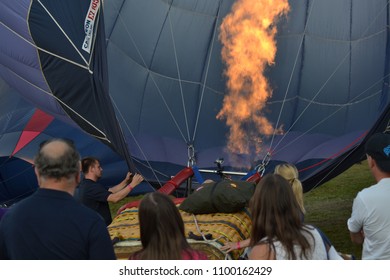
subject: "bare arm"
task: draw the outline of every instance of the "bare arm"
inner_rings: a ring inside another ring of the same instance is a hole
[[[143,181],[143,179],[142,175],[138,174],[135,174],[130,184],[124,187],[118,191],[109,195],[107,199],[107,201],[115,203],[121,200],[127,196],[135,187]],[[108,190],[111,191],[112,187]]]
[[[227,252],[227,253],[233,251],[231,250],[236,250],[248,247],[250,242],[250,239],[247,239],[242,241],[236,242],[227,242],[223,247],[222,245],[221,250]]]
[[[363,230],[358,231],[360,232],[353,233],[355,232],[350,232],[351,241],[354,243],[358,244],[362,244],[364,241],[364,234]]]
[[[275,260],[275,254],[272,250],[271,252],[268,244],[260,244],[253,247],[249,255],[249,260]]]
[[[124,187],[128,185],[131,180],[131,177],[132,173],[128,172],[126,175],[125,179],[123,180],[118,184],[110,188],[109,189],[110,192],[114,193],[118,192],[124,188]]]

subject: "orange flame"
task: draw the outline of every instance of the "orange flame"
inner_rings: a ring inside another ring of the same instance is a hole
[[[225,96],[222,109],[217,115],[217,119],[225,119],[230,131],[228,138],[228,148],[231,153],[249,154],[253,147],[258,153],[262,141],[260,135],[271,135],[274,131],[272,126],[262,113],[266,103],[273,93],[266,78],[263,73],[266,67],[273,64],[277,48],[275,38],[277,31],[275,23],[280,16],[287,14],[290,8],[287,0],[239,0],[232,6],[232,12],[225,17],[221,25],[220,38],[223,46],[222,51],[222,58],[226,65],[225,73],[227,80],[228,95]]]

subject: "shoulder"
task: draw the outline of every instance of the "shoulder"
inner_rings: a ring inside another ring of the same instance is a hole
[[[316,244],[318,242],[322,244],[323,242],[323,233],[317,228],[311,225],[306,224],[305,227],[308,232],[302,231],[302,235],[303,233],[306,237],[307,239],[309,236],[310,233],[313,239]]]
[[[390,178],[381,178],[377,183],[363,189],[359,192],[357,196],[361,196],[373,194],[380,192],[382,191],[380,190],[387,190],[390,186]]]
[[[85,179],[85,177],[80,183],[79,187],[83,187],[96,186],[101,186],[101,184],[99,184],[99,183],[89,179]]]
[[[321,240],[322,242],[322,235],[319,229],[312,225],[308,224],[304,224],[304,226],[301,231],[304,236],[305,234],[306,238],[311,235],[314,239],[315,241],[317,240]]]
[[[376,184],[370,186],[359,191],[354,200],[354,204],[361,202],[366,202],[379,197],[385,194],[382,192],[387,192],[387,188],[388,190],[390,186],[390,181],[387,177],[386,179],[383,179]]]
[[[264,243],[256,245],[251,249],[251,251],[249,255],[249,259],[254,260],[266,260],[275,259],[275,253],[271,250],[269,245]]]
[[[378,185],[382,185],[389,186],[390,184],[390,177],[384,177],[386,178],[382,178],[377,184]]]
[[[101,184],[92,180],[88,179],[82,179],[84,180],[80,183],[79,188],[80,194],[82,195],[86,193],[99,193],[104,192],[104,193],[108,192],[108,189],[106,188]]]

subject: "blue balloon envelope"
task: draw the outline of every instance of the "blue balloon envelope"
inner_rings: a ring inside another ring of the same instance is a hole
[[[272,172],[275,165],[281,162],[292,162],[298,167],[305,192],[324,183],[364,158],[364,142],[371,133],[386,130],[389,118],[389,54],[390,50],[388,26],[389,4],[384,0],[373,1],[367,0],[350,3],[335,0],[289,1],[291,11],[276,23],[278,30],[276,37],[277,50],[274,65],[267,68],[265,74],[272,89],[272,96],[267,100],[263,114],[274,127],[283,127],[283,134],[261,135],[261,151],[249,154],[233,154],[226,149],[229,127],[223,120],[217,118],[228,92],[225,65],[221,57],[222,46],[219,36],[221,22],[231,11],[234,0],[134,1],[122,0],[104,1],[60,1],[0,0],[0,36],[2,43],[0,50],[0,74],[6,84],[31,104],[32,109],[38,108],[54,118],[48,127],[68,127],[82,136],[76,138],[81,155],[93,154],[117,172],[107,170],[106,180],[120,180],[127,169],[140,172],[151,182],[161,184],[190,163],[202,169],[215,169],[215,159],[224,158],[223,171],[251,172],[267,159],[266,172]],[[35,151],[38,140],[34,140],[22,150]],[[57,137],[64,135],[57,131],[49,135]],[[100,146],[92,151],[90,143]],[[248,99],[248,103],[258,106],[254,100]]]

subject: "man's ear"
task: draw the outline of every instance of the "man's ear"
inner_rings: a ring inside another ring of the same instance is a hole
[[[81,178],[80,180],[81,177],[80,172],[76,172],[78,173],[75,175],[75,180],[77,185],[79,185]]]
[[[39,173],[37,167],[34,167],[34,172],[36,176],[38,182],[38,186],[42,185],[41,184],[41,181]]]
[[[374,159],[369,155],[367,155],[367,160],[369,168],[373,168],[375,165],[376,164]]]

